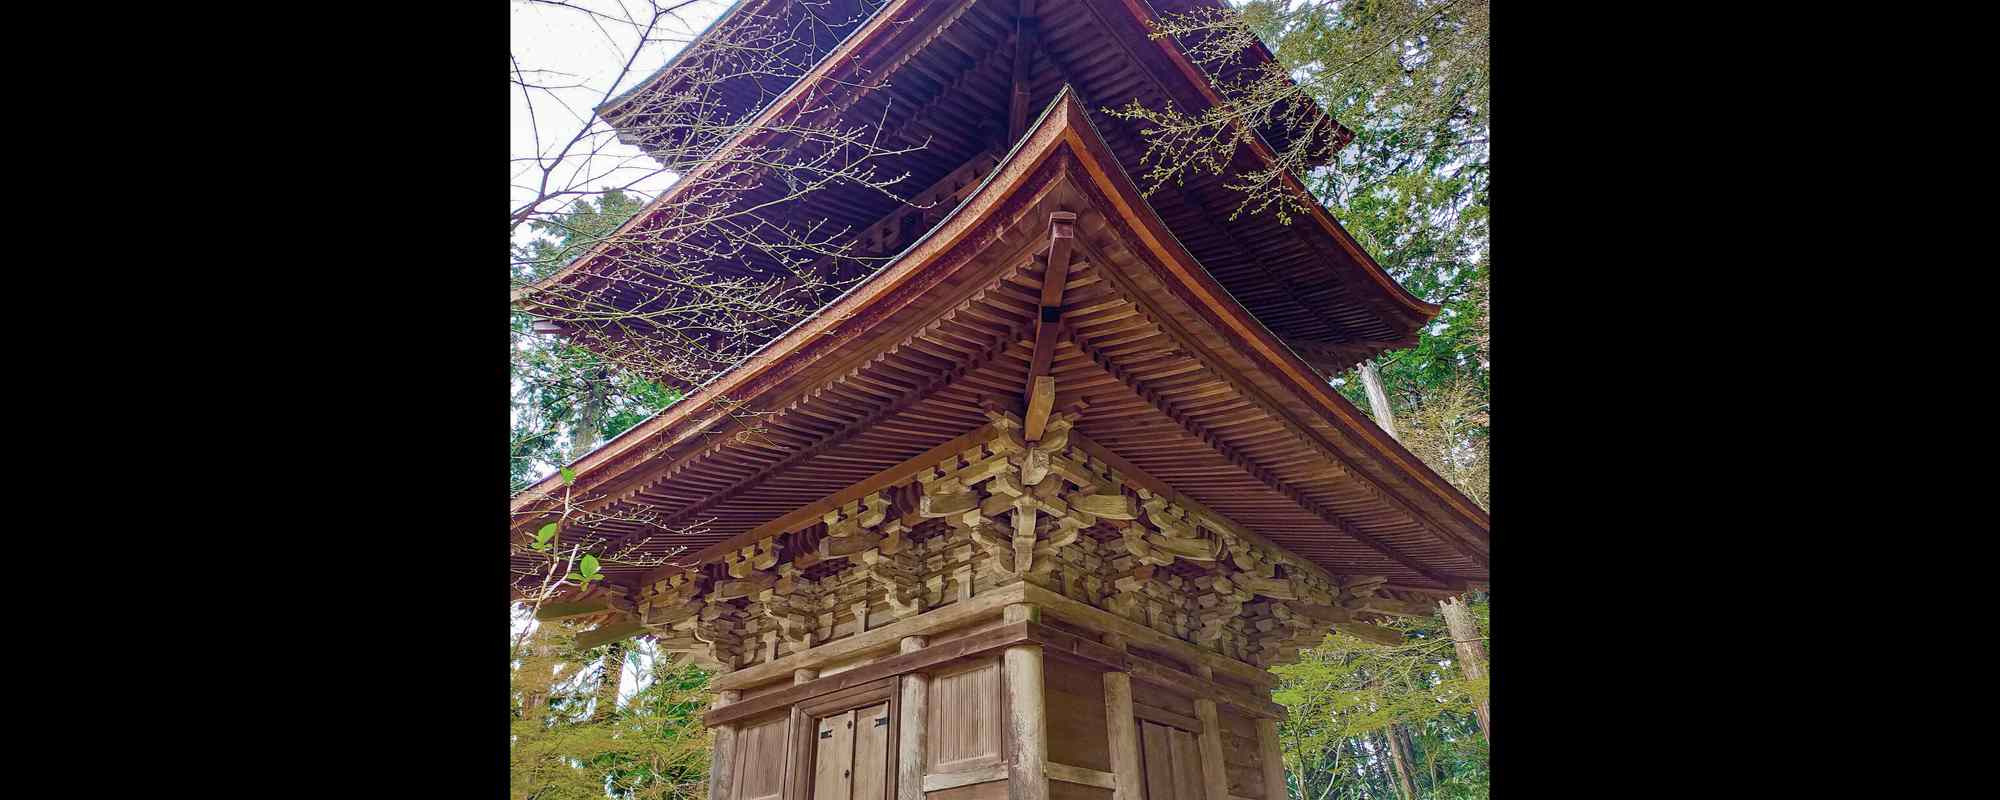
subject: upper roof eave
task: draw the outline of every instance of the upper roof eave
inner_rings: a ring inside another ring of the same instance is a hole
[[[1490,531],[1490,518],[1337,395],[1199,266],[1151,211],[1070,92],[1065,90],[988,178],[939,225],[886,268],[841,297],[822,314],[774,340],[750,360],[655,417],[616,438],[575,464],[577,486],[602,487],[644,467],[644,463],[701,433],[723,415],[706,413],[714,397],[726,395],[734,402],[752,402],[781,387],[784,374],[796,375],[821,355],[820,339],[830,338],[834,322],[845,322],[838,334],[850,342],[889,321],[892,309],[893,289],[908,283],[993,214],[1000,200],[1017,192],[1015,184],[1066,146],[1095,183],[1123,209],[1104,209],[1138,220],[1138,233],[1171,271],[1161,273],[1175,280],[1206,316],[1220,323],[1217,330],[1238,338],[1258,366],[1309,402],[1322,421],[1371,450],[1374,462],[1408,480],[1396,482],[1458,511],[1483,542]],[[563,486],[554,476],[515,496],[509,509],[522,517],[516,527],[532,524],[537,504],[544,506]],[[734,542],[724,542],[703,551],[726,551]]]

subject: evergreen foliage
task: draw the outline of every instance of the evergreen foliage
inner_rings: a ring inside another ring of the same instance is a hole
[[[533,332],[533,316],[516,310],[510,313],[510,370],[513,386],[510,449],[510,484],[516,491],[546,476],[556,466],[567,464],[595,445],[618,435],[681,398],[679,392],[632,373],[563,338]],[[611,188],[593,200],[583,198],[553,218],[528,223],[533,237],[514,247],[512,275],[516,287],[537,280],[581,256],[643,208],[639,198]]]
[[[559,623],[544,623],[516,644],[510,683],[510,796],[518,800],[616,799],[621,800],[705,800],[711,735],[699,721],[711,701],[707,673],[695,666],[665,659],[643,644],[625,653],[627,673],[639,668],[633,694],[620,699],[615,710],[599,714],[605,682],[613,673],[605,662],[611,645],[580,653],[573,648],[574,631]]]

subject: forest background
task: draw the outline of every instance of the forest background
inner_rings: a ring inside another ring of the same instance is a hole
[[[1490,359],[1488,224],[1490,0],[1254,1],[1230,13],[1166,19],[1161,32],[1204,42],[1189,52],[1198,61],[1226,58],[1252,35],[1272,49],[1282,69],[1221,86],[1226,103],[1197,117],[1138,105],[1106,110],[1147,124],[1151,186],[1226,162],[1245,129],[1264,124],[1305,124],[1304,109],[1321,107],[1357,134],[1332,163],[1319,167],[1308,135],[1279,159],[1380,263],[1411,292],[1444,308],[1412,348],[1390,353],[1332,380],[1337,389],[1474,501],[1489,509]],[[1448,610],[1466,614],[1477,633],[1453,638],[1443,615],[1401,621],[1405,645],[1381,647],[1336,634],[1286,668],[1274,698],[1290,711],[1281,731],[1291,798],[1484,798],[1488,793],[1490,597],[1474,592]],[[518,798],[704,798],[709,738],[697,719],[708,702],[705,672],[655,653],[644,639],[579,651],[562,623],[537,624],[517,605],[510,636],[511,796]],[[681,399],[678,393],[560,338],[537,333],[532,314],[512,313],[510,478],[518,490]],[[516,123],[538,129],[532,159],[516,159],[510,273],[517,286],[547,274],[617,228],[674,179],[674,171],[609,142],[564,176],[576,191],[522,199],[533,166],[553,164],[539,131],[590,114],[572,102],[517,107]],[[583,3],[514,2],[515,81],[527,95],[520,55],[586,48],[613,51],[627,68],[555,70],[588,92],[609,95],[647,74],[725,7],[719,2],[656,3],[683,35],[619,37],[612,13]],[[1266,175],[1231,175],[1245,198],[1238,214],[1286,214],[1287,201]]]

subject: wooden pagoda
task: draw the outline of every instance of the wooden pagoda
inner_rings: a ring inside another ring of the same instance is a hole
[[[839,110],[930,141],[904,161],[923,193],[903,207],[869,192],[806,199],[789,212],[851,221],[892,260],[802,325],[774,337],[752,358],[574,464],[571,487],[554,478],[512,499],[514,540],[557,518],[561,495],[597,515],[577,534],[652,553],[689,548],[672,566],[618,569],[586,596],[543,606],[541,617],[595,620],[585,645],[644,634],[716,671],[711,799],[1067,798],[1273,800],[1285,797],[1270,668],[1337,628],[1375,642],[1397,639],[1382,618],[1431,613],[1433,600],[1488,582],[1489,517],[1332,391],[1325,376],[1411,339],[1437,309],[1406,294],[1322,211],[1291,224],[1224,218],[1235,202],[1217,181],[1165,188],[1144,199],[1131,176],[1143,151],[1136,130],[1099,110],[1131,100],[1199,109],[1217,98],[1174,41],[1146,35],[1155,14],[1206,4],[1198,0],[891,0],[815,50],[817,67],[791,87],[749,87],[725,97],[776,113],[820,85],[866,85]],[[677,80],[673,65],[599,112],[615,125],[643,116],[648,96]],[[736,432],[721,400],[761,412],[756,436]],[[1265,133],[1238,156],[1246,169],[1271,157]],[[548,279],[580,285],[603,277],[579,266]],[[709,37],[749,9],[776,5],[747,0],[710,28]],[[705,520],[701,536],[659,536],[658,531]]]

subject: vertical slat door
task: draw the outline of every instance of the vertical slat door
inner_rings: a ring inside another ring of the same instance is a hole
[[[820,718],[816,726],[816,747],[812,799],[817,800],[851,800],[853,752],[855,736],[854,723],[856,714],[853,710],[843,713]]]
[[[883,703],[855,711],[853,757],[852,800],[887,800],[888,772],[893,766],[889,757],[892,745],[889,739],[890,723],[888,703]]]
[[[1204,800],[1204,789],[1202,763],[1198,740],[1194,733],[1142,719],[1140,723],[1142,761],[1145,784],[1145,800]]]

